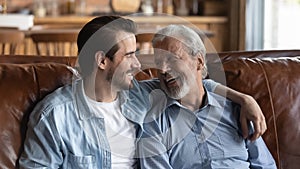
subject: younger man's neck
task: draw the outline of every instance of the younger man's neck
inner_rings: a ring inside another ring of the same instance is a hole
[[[90,98],[98,102],[111,102],[115,100],[117,98],[118,92],[113,89],[111,83],[106,80],[97,78],[86,78],[83,80],[84,84],[84,90],[86,95]]]

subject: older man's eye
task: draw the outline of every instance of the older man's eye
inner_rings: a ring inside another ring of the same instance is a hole
[[[175,60],[179,58],[179,56],[172,53],[170,53],[166,56],[168,60],[170,60],[175,59]]]
[[[154,64],[155,64],[157,68],[161,67],[163,63],[163,60],[161,59],[154,59]]]
[[[160,69],[162,66],[163,65],[162,62],[157,62],[156,64],[156,68]]]
[[[158,65],[162,62],[159,60],[155,59],[154,62],[154,64]]]
[[[179,61],[179,58],[173,55],[173,56],[168,58],[168,61],[171,62],[175,62]]]

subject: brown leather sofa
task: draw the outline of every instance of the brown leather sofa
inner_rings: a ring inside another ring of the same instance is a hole
[[[272,154],[276,161],[278,168],[283,169],[298,169],[300,165],[300,94],[300,50],[283,50],[279,51],[263,51],[241,52],[232,52],[220,53],[219,57],[215,54],[211,54],[207,55],[208,61],[209,77],[240,91],[252,95],[257,101],[262,109],[267,121],[268,129],[263,137]],[[0,56],[0,147],[0,169],[7,169],[18,168],[18,158],[22,150],[22,146],[25,135],[27,122],[29,115],[36,103],[46,95],[60,86],[71,82],[72,76],[72,72],[69,66],[74,66],[76,62],[76,57],[56,57],[22,56]],[[148,71],[147,74],[138,74],[137,79],[146,79],[155,76],[155,72]],[[225,71],[226,78],[222,80]]]

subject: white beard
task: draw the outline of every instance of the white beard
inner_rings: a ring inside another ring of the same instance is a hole
[[[174,99],[176,100],[181,99],[185,96],[186,96],[190,89],[190,87],[186,82],[185,80],[182,85],[183,86],[179,86],[175,88],[175,87],[171,89],[165,90],[165,91],[169,97]]]

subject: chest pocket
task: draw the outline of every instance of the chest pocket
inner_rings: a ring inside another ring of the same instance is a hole
[[[70,153],[68,161],[68,167],[66,168],[75,169],[94,169],[98,168],[96,166],[96,162],[95,157],[90,155],[88,156],[79,156],[71,155]]]
[[[221,159],[225,157],[224,146],[222,139],[222,137],[221,139],[218,135],[217,136],[214,132],[206,142],[208,147],[209,147],[209,150],[211,158]]]
[[[224,153],[226,157],[236,157],[236,159],[247,160],[248,158],[248,154],[246,146],[245,141],[241,135],[240,135],[236,132],[233,131],[228,134],[224,133],[223,133],[220,135],[223,139],[221,141],[224,148]]]

